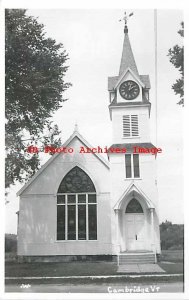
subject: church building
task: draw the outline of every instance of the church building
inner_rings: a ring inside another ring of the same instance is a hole
[[[151,153],[141,153],[133,151],[134,147],[147,149],[154,148],[150,140],[150,116],[151,106],[149,93],[150,89],[150,80],[148,75],[140,75],[135,61],[130,43],[127,24],[127,18],[125,17],[124,37],[122,54],[118,76],[108,77],[109,105],[110,118],[112,125],[112,144],[109,149],[118,149],[114,151],[108,151],[106,160],[97,152],[88,154],[80,152],[81,147],[88,148],[93,148],[79,132],[76,126],[73,133],[63,146],[75,149],[71,154],[62,152],[54,154],[41,168],[21,189],[18,193],[20,197],[19,208],[18,235],[18,256],[23,259],[31,261],[44,260],[51,261],[67,261],[79,259],[106,259],[110,260],[117,259],[118,263],[138,262],[143,263],[155,263],[160,250],[157,183],[156,178],[156,156]]]

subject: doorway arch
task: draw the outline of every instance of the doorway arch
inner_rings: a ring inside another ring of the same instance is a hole
[[[127,204],[124,213],[124,220],[123,224],[124,228],[123,232],[124,234],[125,245],[126,251],[138,251],[145,250],[146,246],[146,229],[145,214],[141,204],[140,203],[136,198],[132,198]]]
[[[126,209],[125,213],[143,213],[143,210],[141,205],[137,199],[133,198],[129,201],[129,202],[126,207]]]

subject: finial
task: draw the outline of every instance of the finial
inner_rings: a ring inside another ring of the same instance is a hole
[[[134,13],[133,12],[131,13],[127,16],[126,12],[125,10],[123,19],[118,20],[121,21],[123,20],[125,23],[124,29],[124,33],[128,33],[128,28],[127,23],[129,19]]]
[[[74,132],[78,132],[78,126],[77,122],[75,123]]]

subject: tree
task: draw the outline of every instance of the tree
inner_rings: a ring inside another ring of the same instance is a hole
[[[5,250],[6,254],[8,252],[16,253],[17,251],[17,236],[14,234],[5,234]]]
[[[183,249],[184,245],[184,225],[180,224],[171,224],[173,223],[166,220],[164,223],[163,221],[161,225],[160,223],[160,232],[161,246],[162,250],[169,250],[167,249],[178,250]]]
[[[66,63],[68,56],[62,44],[58,44],[51,38],[46,37],[43,24],[39,24],[36,18],[27,15],[26,10],[18,9],[6,9],[5,14],[5,90],[6,116],[6,123],[5,128],[6,134],[5,138],[6,146],[6,188],[17,181],[22,182],[32,176],[40,166],[39,154],[36,153],[32,154],[26,152],[27,146],[33,144],[39,147],[49,144],[53,146],[59,146],[61,142],[59,136],[58,126],[53,124],[51,119],[54,112],[58,110],[67,99],[63,99],[63,92],[72,84],[64,82],[64,77],[68,67]]]
[[[170,62],[178,69],[181,75],[182,76],[178,79],[176,81],[172,86],[172,88],[174,91],[176,95],[180,95],[180,99],[178,103],[177,104],[184,106],[184,46],[175,45],[172,49],[169,49],[168,54]],[[181,25],[181,29],[177,32],[179,33],[181,37],[184,37],[184,24],[182,21]]]

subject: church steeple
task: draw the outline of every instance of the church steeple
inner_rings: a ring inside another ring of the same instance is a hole
[[[155,155],[152,155],[148,152],[150,148],[155,148],[150,139],[150,111],[151,105],[149,97],[150,83],[149,76],[139,74],[130,43],[127,24],[130,16],[134,14],[125,14],[123,19],[124,23],[124,40],[119,75],[108,77],[108,87],[110,104],[109,105],[110,118],[112,122],[112,146],[108,149],[119,148],[116,152],[108,152],[110,167],[111,203],[117,203],[112,206],[116,214],[116,222],[117,230],[111,230],[115,233],[118,252],[131,251],[145,251],[144,248],[159,254],[159,235],[158,212],[156,210],[157,200],[155,160]],[[132,206],[129,212],[127,204],[132,203],[133,199],[138,201],[137,204],[140,208],[138,212],[141,212],[140,221]],[[143,211],[142,202],[146,198],[146,203],[151,201],[152,205],[147,207],[150,208],[151,220],[148,222],[148,214]],[[137,227],[141,233],[140,238],[137,238]],[[143,153],[138,149],[146,149]],[[151,234],[147,234],[147,230],[151,230]],[[136,187],[140,185],[141,191]]]
[[[132,50],[129,38],[128,31],[129,30],[123,30],[125,31],[124,38],[123,46],[122,55],[119,72],[119,76],[122,75],[124,71],[128,68],[129,68],[137,75],[139,75],[137,67]]]
[[[124,26],[124,38],[122,54],[121,62],[119,72],[119,76],[123,74],[124,71],[128,68],[129,68],[137,75],[139,75],[137,67],[135,61],[131,46],[128,33],[128,28],[127,24],[128,20],[133,14],[134,13],[130,13],[127,17],[126,11],[123,19],[125,23]]]
[[[132,142],[141,142],[145,142],[149,141],[149,120],[151,104],[149,100],[150,81],[148,75],[140,75],[137,68],[129,39],[128,28],[127,24],[130,17],[134,14],[132,13],[127,16],[126,11],[122,20],[124,20],[124,38],[122,54],[119,72],[118,76],[108,77],[108,88],[110,100],[109,111],[110,109],[110,117],[113,123],[113,137],[114,143],[119,143]]]
[[[127,109],[134,106],[138,107],[139,106],[146,106],[150,115],[150,107],[151,105],[149,101],[150,80],[148,75],[141,75],[139,74],[130,43],[128,31],[128,22],[129,18],[134,14],[130,13],[128,16],[125,11],[124,18],[120,21],[124,20],[124,38],[122,54],[120,66],[118,76],[108,77],[108,88],[110,100],[110,106],[109,104],[110,114],[111,119],[114,108],[115,109],[118,107],[127,107]]]

